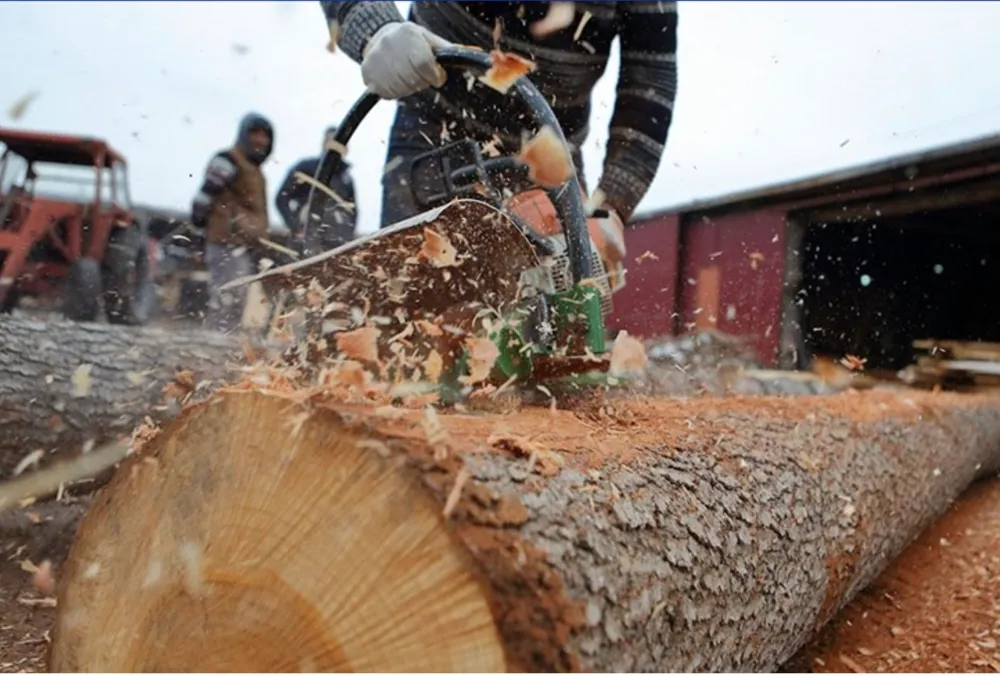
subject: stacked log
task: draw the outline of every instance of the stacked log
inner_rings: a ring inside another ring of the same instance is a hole
[[[0,317],[0,474],[8,478],[14,469],[45,465],[54,459],[71,456],[122,436],[128,437],[145,416],[168,417],[176,412],[169,399],[183,399],[188,390],[207,387],[240,375],[238,368],[247,353],[240,338],[207,331],[177,331],[13,317]],[[175,395],[164,400],[164,387],[175,383]]]

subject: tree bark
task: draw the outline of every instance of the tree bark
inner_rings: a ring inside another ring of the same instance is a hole
[[[317,397],[230,390],[189,408],[119,470],[83,522],[62,576],[50,666],[57,671],[215,670],[490,671],[772,671],[815,634],[834,613],[871,580],[976,477],[1000,468],[1000,400],[945,394],[870,392],[818,397],[607,401],[588,409],[558,411],[531,407],[510,415],[440,414],[435,425],[425,412],[338,404]]]
[[[174,332],[156,328],[138,328],[54,320],[43,320],[8,317],[0,318],[0,475],[6,478],[24,457],[41,450],[40,464],[51,462],[54,453],[65,455],[80,451],[84,447],[130,433],[146,414],[168,414],[172,412],[163,402],[162,388],[182,370],[190,371],[196,382],[226,378],[228,363],[243,355],[238,338],[204,331]]]

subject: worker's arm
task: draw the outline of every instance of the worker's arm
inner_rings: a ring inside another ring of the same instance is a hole
[[[615,211],[623,222],[627,222],[636,207],[650,187],[659,166],[670,126],[677,86],[676,51],[677,7],[675,2],[618,2],[621,60],[616,99],[611,122],[603,173],[599,186],[605,197],[605,205]]]
[[[339,47],[352,59],[360,64],[363,81],[367,88],[382,98],[392,100],[404,98],[428,87],[441,87],[446,80],[446,72],[437,62],[434,49],[451,44],[423,27],[404,19],[393,2],[365,1],[326,2],[320,1],[328,23],[337,26]]]
[[[192,203],[191,220],[197,228],[202,229],[206,227],[208,217],[213,201],[220,193],[234,182],[238,174],[238,167],[225,151],[214,156],[208,164],[203,182]]]
[[[394,2],[348,0],[343,1],[320,1],[327,22],[336,22],[339,27],[338,47],[356,62],[361,63],[365,46],[375,33],[381,28],[390,23],[402,23],[406,20],[400,13]]]

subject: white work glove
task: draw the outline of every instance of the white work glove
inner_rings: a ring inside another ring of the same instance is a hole
[[[412,22],[394,22],[381,27],[370,39],[365,49],[361,67],[364,84],[374,93],[384,99],[401,99],[429,87],[441,87],[446,80],[446,72],[437,62],[433,49],[452,44],[428,30]]]
[[[626,255],[626,246],[624,236],[624,223],[618,214],[612,209],[606,207],[609,213],[607,218],[592,218],[588,220],[588,228],[591,239],[606,268],[612,293],[616,292],[625,286],[625,276],[624,259]]]

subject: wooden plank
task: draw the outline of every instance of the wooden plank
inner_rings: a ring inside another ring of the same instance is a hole
[[[912,344],[915,349],[931,351],[933,356],[938,356],[934,352],[939,349],[948,357],[953,358],[1000,362],[1000,343],[965,341],[923,339],[913,341]]]
[[[941,367],[951,371],[958,371],[983,375],[993,375],[1000,376],[1000,363],[996,362],[989,362],[970,360],[945,360],[940,362]]]

